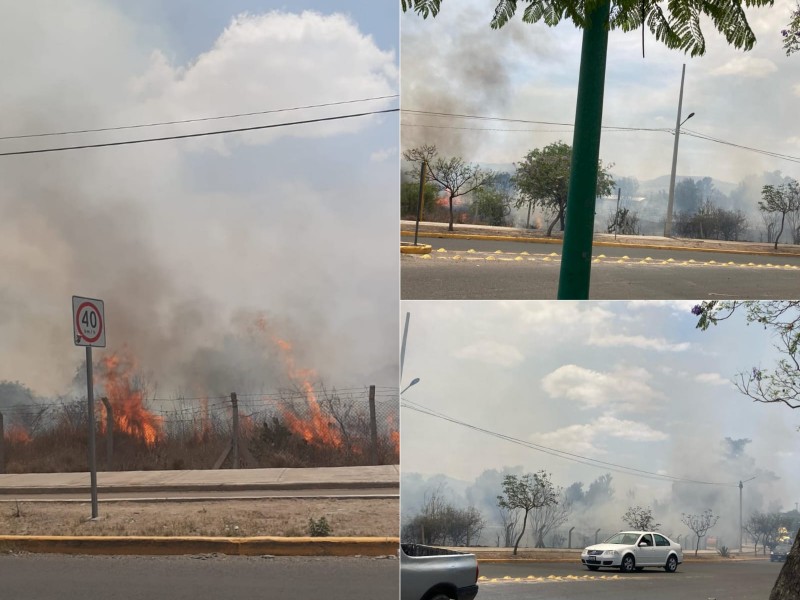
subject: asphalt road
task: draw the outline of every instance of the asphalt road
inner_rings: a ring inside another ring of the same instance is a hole
[[[589,298],[595,299],[725,299],[800,298],[800,257],[782,257],[657,249],[594,247]],[[422,241],[432,245],[433,251],[428,259],[415,255],[403,255],[401,259],[401,298],[406,299],[556,299],[562,247],[557,244],[546,244],[429,238]]]
[[[650,600],[764,600],[768,597],[783,563],[738,560],[726,562],[693,562],[681,564],[675,574],[669,574],[657,569],[647,569],[639,573],[622,574],[615,570],[603,570],[592,572],[574,563],[480,564],[481,576],[490,579],[479,581],[478,600],[502,599],[507,600],[538,598],[549,600],[616,600],[620,598],[646,598]]]
[[[61,600],[102,598],[108,600],[213,600],[232,597],[236,600],[318,598],[328,600],[351,600],[355,598],[370,598],[378,600],[397,600],[399,593],[398,560],[391,558],[316,558],[204,556],[196,557],[103,557],[48,555],[1,555],[0,560],[0,595],[4,598],[19,600]]]

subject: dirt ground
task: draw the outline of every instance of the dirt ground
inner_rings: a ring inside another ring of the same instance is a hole
[[[90,521],[91,507],[90,503],[21,501],[0,504],[0,535],[83,535],[202,536],[242,537],[263,536],[309,536],[309,519],[317,521],[324,516],[330,527],[332,536],[399,536],[399,502],[395,499],[349,499],[270,498],[265,499],[150,502],[100,502],[98,521]]]

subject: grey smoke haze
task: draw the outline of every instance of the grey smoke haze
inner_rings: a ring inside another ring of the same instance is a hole
[[[72,346],[69,304],[72,294],[103,298],[106,309],[108,351],[127,352],[163,395],[273,390],[292,383],[273,336],[292,342],[296,367],[311,369],[329,386],[396,385],[398,290],[395,232],[390,230],[394,207],[375,191],[396,188],[396,118],[392,116],[257,134],[0,159],[0,380],[20,381],[42,397],[67,392],[84,352]],[[3,135],[146,122],[294,106],[390,94],[396,85],[396,58],[392,50],[379,48],[354,22],[341,15],[273,13],[237,16],[205,52],[184,64],[173,64],[169,47],[148,45],[153,36],[139,35],[143,26],[102,1],[87,0],[65,7],[13,4],[13,17],[0,23],[3,52],[18,57],[0,67],[4,82],[0,108],[6,116]],[[98,142],[267,123],[264,118],[195,127],[5,142],[1,151],[68,143]],[[312,118],[349,110],[294,113],[293,118]],[[277,48],[297,61],[263,61],[264,56],[277,56]],[[386,101],[360,106],[369,110],[391,107]],[[305,54],[327,57],[320,61],[305,60]],[[261,318],[269,325],[264,333],[256,325]]]

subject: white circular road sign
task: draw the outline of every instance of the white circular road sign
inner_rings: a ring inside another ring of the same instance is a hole
[[[102,300],[73,296],[73,319],[74,341],[75,345],[82,346],[105,347],[105,333],[104,304]]]

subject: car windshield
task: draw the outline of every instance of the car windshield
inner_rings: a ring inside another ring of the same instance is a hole
[[[618,533],[605,540],[604,544],[605,543],[610,544],[631,545],[635,544],[640,534],[632,533],[626,533]]]

